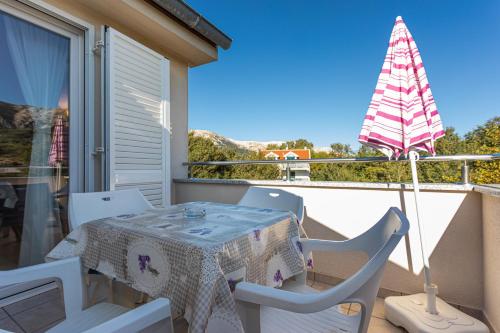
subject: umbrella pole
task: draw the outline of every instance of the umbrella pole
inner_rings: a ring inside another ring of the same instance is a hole
[[[57,172],[56,187],[56,191],[59,191],[61,188],[61,163],[57,163]]]
[[[423,239],[424,234],[422,216],[420,206],[420,197],[418,177],[416,165],[416,161],[420,158],[418,152],[414,151],[410,151],[409,153],[414,193],[419,239],[421,247],[421,253],[424,266],[424,273],[425,283],[424,288],[427,298],[426,311],[432,314],[437,314],[438,312],[436,306],[437,285],[432,284],[430,266]]]

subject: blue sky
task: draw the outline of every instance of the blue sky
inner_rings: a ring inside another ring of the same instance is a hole
[[[190,5],[234,39],[229,51],[220,50],[218,62],[189,69],[189,126],[193,129],[208,129],[236,139],[247,140],[283,140],[301,138],[309,139],[317,146],[326,146],[334,142],[343,142],[358,147],[357,137],[380,71],[395,18],[402,15],[420,50],[435,99],[445,126],[454,126],[461,135],[495,116],[500,116],[500,0],[467,1],[463,0],[380,1],[364,0],[341,1],[255,0],[188,0]]]

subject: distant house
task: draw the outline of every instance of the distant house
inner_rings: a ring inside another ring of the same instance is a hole
[[[263,150],[259,153],[266,159],[277,160],[306,160],[311,158],[311,153],[310,149],[276,149],[272,150]],[[310,181],[310,168],[309,163],[291,163],[290,166],[290,178],[293,180],[303,180]],[[287,164],[285,163],[279,164],[281,171],[281,177],[286,180]]]

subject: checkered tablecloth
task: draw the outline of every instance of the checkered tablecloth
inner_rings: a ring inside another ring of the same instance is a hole
[[[150,210],[140,215],[125,215],[88,222],[72,232],[47,255],[47,260],[55,260],[73,256],[80,256],[84,266],[101,272],[153,297],[166,297],[170,299],[174,317],[182,315],[188,320],[191,332],[204,332],[210,316],[215,313],[234,325],[236,331],[242,331],[232,294],[235,285],[240,281],[247,281],[275,287],[288,278],[304,271],[305,265],[299,240],[299,227],[295,216],[291,212],[206,202],[192,202],[161,209]],[[203,217],[187,217],[189,212],[198,212],[202,210],[207,214]]]

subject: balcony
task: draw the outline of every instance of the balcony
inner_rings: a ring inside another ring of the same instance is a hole
[[[477,156],[429,157],[426,161],[463,161],[462,183],[436,184],[421,184],[421,193],[427,244],[434,281],[438,284],[440,297],[470,315],[488,323],[492,332],[497,332],[500,325],[500,292],[497,285],[500,277],[500,185],[477,185],[469,183],[467,161],[498,159],[498,155]],[[304,228],[309,238],[340,240],[352,238],[366,230],[392,205],[403,210],[412,223],[416,220],[412,185],[398,183],[338,182],[222,179],[187,178],[173,180],[173,203],[196,201],[210,201],[236,204],[249,187],[263,186],[286,190],[303,197],[305,208]],[[420,258],[416,230],[414,226],[404,241],[400,243],[392,255],[386,268],[370,324],[369,333],[404,332],[384,319],[383,299],[388,296],[411,294],[421,292],[423,287],[423,264]],[[0,300],[0,327],[21,332],[36,332],[45,330],[64,319],[64,311],[59,290],[49,287],[46,291],[19,302]],[[365,262],[364,256],[356,253],[339,255],[314,253],[314,266],[309,273],[309,284],[314,288],[321,290],[337,284],[351,275]],[[127,286],[117,284],[114,290],[114,302],[133,308],[139,295]],[[274,163],[269,161],[228,161],[214,162],[186,163],[189,168],[201,165],[263,164]],[[329,159],[310,163],[366,163],[374,159]],[[187,332],[187,324],[182,318],[175,321],[175,332]],[[356,304],[344,304],[341,309],[347,313],[356,313],[359,309]],[[105,297],[105,291],[100,291],[96,300]]]

